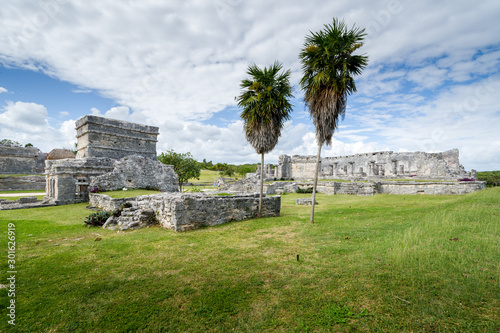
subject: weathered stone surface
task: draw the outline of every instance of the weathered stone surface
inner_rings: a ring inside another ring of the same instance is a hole
[[[135,209],[142,210],[153,210],[161,226],[177,231],[185,231],[199,228],[205,226],[212,226],[229,222],[242,220],[256,217],[258,209],[259,195],[255,194],[224,196],[197,194],[165,193],[147,196],[140,196],[135,198],[125,199],[113,199],[105,195],[92,193],[90,196],[90,205],[103,208],[103,210],[110,211],[114,210],[124,202],[130,202]],[[277,196],[263,198],[262,217],[279,216],[281,205],[281,197]]]
[[[312,198],[297,198],[296,201],[296,205],[312,205]],[[315,205],[319,204],[317,203],[319,202],[315,201]]]
[[[32,147],[9,147],[0,145],[0,174],[33,174],[37,173],[37,161],[38,155],[42,153],[38,148]]]
[[[381,179],[413,177],[423,179],[435,179],[456,180],[463,177],[472,176],[473,174],[466,172],[459,162],[459,152],[457,148],[440,153],[409,152],[401,153],[395,153],[391,151],[360,154],[345,156],[326,157],[321,159],[320,166],[320,178],[352,179],[356,180],[367,179]],[[314,175],[316,156],[293,156],[281,155],[279,161],[277,176],[279,178],[301,180],[312,179]]]
[[[486,188],[485,182],[479,181],[473,182],[380,182],[376,184],[377,186],[378,193],[405,195],[424,194],[433,195],[459,195],[471,193]]]
[[[321,193],[329,195],[342,194],[364,196],[371,196],[379,193],[392,194],[426,194],[443,195],[466,194],[481,190],[486,187],[485,182],[476,181],[474,182],[431,182],[400,181],[372,182],[338,182],[320,181],[317,186],[317,193]],[[297,192],[297,189],[312,188],[313,182],[275,182],[277,183],[265,184],[264,191],[267,194],[276,194],[289,193]]]
[[[146,209],[130,208],[124,208],[120,216],[116,217],[112,216],[107,220],[103,226],[103,228],[114,230],[126,230],[137,229],[155,225],[159,224],[153,210]]]
[[[114,160],[109,158],[86,158],[84,159],[73,159],[51,160],[46,160],[46,194],[47,198],[58,204],[67,204],[86,201],[88,198],[88,189],[91,177],[98,176],[112,171]]]
[[[31,176],[9,177],[10,176],[4,177],[0,177],[0,191],[15,191],[36,190],[45,191],[46,180],[44,175],[38,176]]]
[[[77,148],[78,152],[76,158],[101,157],[111,158],[117,160],[129,155],[141,155],[152,159],[156,159],[156,145],[158,133],[158,127],[143,125],[124,121],[88,115],[77,120],[76,125],[78,143]]]
[[[0,210],[9,210],[18,209],[35,208],[53,206],[56,204],[44,199],[45,200],[38,201],[36,197],[25,197],[14,201],[10,200],[0,199]]]
[[[139,155],[131,155],[114,162],[114,167],[113,171],[100,176],[93,177],[90,181],[90,187],[97,187],[104,188],[109,191],[124,188],[156,188],[164,192],[178,192],[178,176],[174,171],[172,166],[165,165],[157,160],[153,160]]]

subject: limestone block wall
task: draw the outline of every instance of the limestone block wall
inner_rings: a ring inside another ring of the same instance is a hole
[[[165,165],[157,160],[150,159],[146,157],[138,155],[131,155],[114,162],[113,169],[110,173],[94,177],[90,181],[90,187],[99,187],[108,190],[114,190],[124,188],[157,188],[161,191],[166,192],[174,192],[178,191],[178,176],[174,171],[172,166]]]
[[[0,177],[0,191],[15,191],[36,190],[45,191],[46,180],[44,175],[38,176],[32,176],[10,177]]]
[[[378,193],[404,195],[426,194],[429,195],[459,195],[471,193],[486,188],[486,183],[481,181],[476,181],[474,182],[381,182],[377,183],[377,187]]]
[[[97,157],[105,157],[118,160],[125,156],[137,154],[143,156],[156,160],[156,144],[159,131],[158,127],[143,125],[124,121],[88,115],[86,115],[75,122],[78,142],[77,148],[78,152],[76,158]]]
[[[117,208],[124,202],[130,202],[134,208],[145,210],[153,210],[161,226],[177,231],[184,231],[191,230],[206,226],[212,226],[256,217],[258,209],[259,198],[257,194],[253,194],[226,196],[215,196],[200,194],[165,193],[126,199],[114,199],[104,194],[100,194],[90,193],[90,205],[102,208],[107,211],[111,211]],[[263,198],[262,217],[280,216],[281,196],[266,197]]]
[[[33,174],[37,173],[37,158],[39,154],[42,154],[38,148],[30,147],[14,147],[0,146],[0,174]]]
[[[98,176],[112,171],[114,160],[109,158],[95,158],[76,159],[46,160],[46,198],[58,204],[66,204],[86,201],[88,197],[88,187],[92,177]]]
[[[344,156],[326,157],[320,161],[320,178],[325,179],[329,178],[346,179],[379,179],[412,177],[430,179],[447,179],[452,180],[473,175],[466,172],[459,162],[459,152],[457,148],[441,153],[409,152],[397,153],[390,151],[360,154]],[[278,177],[300,180],[310,179],[314,178],[315,156],[301,156],[295,155],[291,157],[285,155],[280,158],[278,169]]]

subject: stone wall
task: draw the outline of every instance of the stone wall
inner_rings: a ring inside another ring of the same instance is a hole
[[[152,159],[156,159],[156,147],[157,137],[159,132],[158,127],[144,125],[123,121],[88,115],[77,120],[76,125],[78,144],[77,148],[78,152],[76,158],[99,157],[111,158],[117,160],[129,155],[135,154],[147,157]]]
[[[37,159],[41,152],[38,148],[30,147],[9,147],[0,145],[0,174],[37,174]]]
[[[222,196],[198,194],[165,193],[147,196],[140,196],[135,198],[119,199],[114,199],[104,194],[100,194],[90,193],[90,205],[102,208],[107,211],[111,211],[117,208],[124,202],[130,202],[134,209],[146,211],[154,211],[157,219],[162,227],[168,228],[177,231],[184,231],[196,229],[207,226],[212,226],[235,221],[239,221],[256,217],[258,209],[259,198],[259,194],[251,194],[227,196]],[[263,197],[262,217],[269,217],[279,216],[281,204],[281,196]]]
[[[114,160],[109,158],[95,158],[76,159],[46,160],[46,197],[54,202],[58,204],[67,204],[86,201],[88,198],[88,188],[92,177],[99,176],[112,171],[113,169]]]
[[[435,195],[459,195],[471,193],[486,188],[485,182],[479,181],[473,182],[381,182],[377,183],[377,192],[385,194],[410,195],[420,194]]]
[[[0,177],[0,191],[17,191],[36,190],[45,191],[46,180],[45,176],[39,175],[41,176],[31,176],[9,177],[10,176],[4,177]]]
[[[384,194],[411,195],[419,194],[440,195],[458,195],[471,193],[486,188],[486,183],[481,181],[457,182],[427,182],[405,181],[365,182],[338,182],[320,181],[317,186],[317,192],[329,195],[342,194],[351,195],[370,196],[383,193]],[[313,187],[313,182],[276,182],[269,184],[265,184],[264,191],[267,195],[276,194],[291,193],[296,192],[298,188],[304,189]]]
[[[397,154],[391,151],[360,154],[346,156],[326,157],[321,159],[320,166],[320,179],[330,178],[355,180],[368,179],[406,178],[411,177],[418,179],[436,179],[455,180],[465,177],[474,177],[473,173],[466,172],[459,162],[459,152],[457,148],[441,153],[407,152]],[[277,178],[293,179],[298,180],[312,179],[314,175],[316,156],[293,156],[281,155],[279,161]]]
[[[109,191],[125,188],[156,188],[163,192],[174,192],[178,191],[178,175],[173,171],[173,166],[165,165],[157,160],[153,160],[139,155],[131,155],[114,162],[114,169],[109,173],[99,176],[93,177],[90,181],[90,187],[98,187],[103,188]]]

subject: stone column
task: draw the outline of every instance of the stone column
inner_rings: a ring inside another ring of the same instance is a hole
[[[349,162],[350,166],[350,175],[353,176],[354,174],[354,163],[356,162]]]
[[[392,169],[393,175],[395,175],[396,177],[397,173],[397,160],[392,160]]]
[[[335,162],[333,165],[333,176],[336,177],[337,177],[338,167],[338,162]]]

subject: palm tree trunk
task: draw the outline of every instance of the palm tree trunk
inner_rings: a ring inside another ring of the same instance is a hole
[[[312,198],[311,209],[310,222],[314,224],[314,218],[315,202],[316,190],[318,179],[319,170],[319,166],[321,151],[322,145],[318,143],[318,149],[316,163],[313,188]]]
[[[263,192],[263,188],[264,162],[264,153],[261,153],[261,159],[260,186],[260,195],[259,202],[258,213],[257,217],[260,218],[262,217],[262,210]]]

